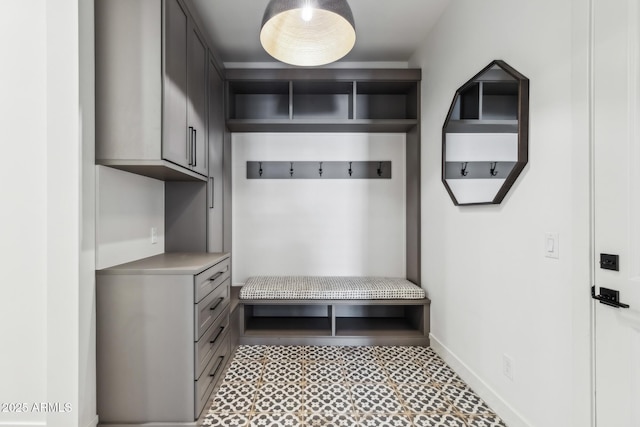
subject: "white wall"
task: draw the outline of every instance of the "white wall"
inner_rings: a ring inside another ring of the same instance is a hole
[[[96,268],[100,269],[146,257],[164,253],[164,182],[154,179],[102,166],[96,166],[97,176],[96,254]],[[151,244],[151,227],[157,228],[158,243]]]
[[[294,134],[234,133],[232,145],[233,261],[233,277],[235,283],[243,283],[250,275],[372,275],[405,277],[405,134]],[[246,161],[358,161],[362,160],[392,160],[392,179],[321,180],[317,179],[246,179]]]
[[[44,401],[46,397],[46,307],[47,203],[47,110],[44,102],[33,102],[46,95],[46,0],[15,3],[0,15],[0,50],[3,54],[3,65],[0,69],[0,135],[5,160],[0,170],[0,193],[3,197],[0,212],[0,248],[2,271],[0,290],[0,335],[1,339],[0,364],[2,371],[0,385],[0,402],[23,402]],[[12,426],[20,422],[30,426],[45,422],[45,413],[0,413],[0,426]],[[24,34],[24,28],[30,28],[31,37],[22,38],[20,43],[16,43],[16,34]]]
[[[533,2],[457,0],[451,3],[411,63],[423,69],[422,98],[422,272],[422,282],[432,300],[431,313],[432,344],[500,414],[510,426],[589,426],[589,422],[588,211],[588,145],[583,138],[587,123],[587,70],[584,53],[588,39],[582,19],[588,2],[545,0]],[[503,59],[530,79],[529,163],[500,206],[455,207],[440,180],[441,129],[456,89],[494,59]],[[544,233],[548,231],[560,233],[560,259],[544,258]],[[514,381],[510,381],[502,372],[504,354],[513,359]],[[584,309],[573,309],[579,295],[584,295]]]
[[[3,275],[0,303],[2,341],[0,395],[0,402],[25,403],[26,412],[0,412],[0,426],[87,427],[96,423],[95,402],[93,294],[93,121],[92,44],[93,22],[91,5],[65,1],[51,0],[13,3],[4,9],[0,22],[0,47],[5,61],[0,70],[0,136],[6,161],[0,170],[3,205],[0,215],[0,250]],[[32,405],[43,402],[71,405],[69,412],[35,411]]]

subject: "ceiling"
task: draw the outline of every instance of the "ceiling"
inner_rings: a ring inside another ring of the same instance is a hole
[[[339,62],[407,62],[424,40],[431,28],[438,19],[450,0],[349,0],[356,24],[357,39],[354,49]],[[269,0],[191,0],[192,5],[199,17],[218,57],[219,61],[227,64],[232,63],[278,63],[262,49],[259,39],[260,26],[263,14]]]

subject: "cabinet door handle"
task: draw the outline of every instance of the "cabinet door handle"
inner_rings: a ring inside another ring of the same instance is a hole
[[[215,377],[221,367],[222,367],[224,358],[226,356],[219,356],[219,360],[217,365],[213,372],[209,374],[211,377]]]
[[[214,344],[216,340],[217,340],[224,330],[226,328],[223,326],[221,327],[220,327],[218,332],[215,337],[210,340],[210,344]]]
[[[214,311],[222,302],[225,298],[224,297],[220,297],[215,305],[210,308],[210,311]]]
[[[210,204],[209,208],[212,209],[214,208],[214,177],[211,177],[209,178],[210,182]]]
[[[215,274],[208,279],[208,281],[214,281],[218,279],[226,270],[222,271],[220,271]]]
[[[189,126],[189,135],[187,144],[187,153],[188,165],[191,166],[192,164],[192,156],[193,136],[193,127]]]
[[[193,165],[194,167],[197,166],[197,132],[195,128],[193,130],[193,151],[192,149]]]

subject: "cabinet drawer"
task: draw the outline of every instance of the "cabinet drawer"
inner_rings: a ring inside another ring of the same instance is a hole
[[[220,314],[229,304],[230,299],[229,288],[230,280],[229,279],[219,286],[213,291],[198,303],[195,305],[195,330],[196,332],[194,341],[198,341],[209,327],[210,327]]]
[[[218,378],[222,375],[225,365],[229,357],[229,346],[228,333],[224,332],[221,344],[205,368],[204,372],[199,379],[195,381],[195,418],[197,419],[207,403]]]
[[[225,281],[230,276],[230,260],[227,258],[195,276],[195,280],[194,284],[195,288],[195,302],[197,303],[213,290]]]
[[[200,377],[205,367],[219,347],[225,336],[229,325],[229,310],[227,307],[223,313],[219,316],[198,342],[194,343],[195,349],[195,377],[196,379]]]

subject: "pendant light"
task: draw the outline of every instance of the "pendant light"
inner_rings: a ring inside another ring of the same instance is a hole
[[[264,14],[260,36],[260,40],[263,47],[271,56],[280,61],[288,64],[300,66],[315,66],[324,65],[338,60],[346,55],[353,48],[356,39],[354,19],[350,8],[346,0],[270,0]]]

